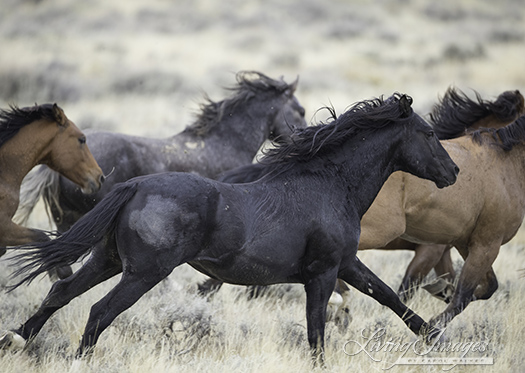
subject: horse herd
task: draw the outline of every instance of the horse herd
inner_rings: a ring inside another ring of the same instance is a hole
[[[451,87],[431,112],[432,127],[411,109],[412,98],[402,93],[358,102],[338,116],[331,110],[331,120],[307,127],[304,110],[295,96],[297,80],[292,85],[257,72],[240,72],[232,96],[220,102],[206,101],[195,123],[168,139],[152,139],[105,132],[80,132],[56,104],[0,111],[0,158],[1,246],[14,250],[12,260],[17,280],[11,290],[47,272],[60,276],[35,314],[19,327],[0,336],[0,348],[19,348],[36,336],[50,316],[77,296],[117,274],[123,274],[117,285],[92,308],[77,354],[81,356],[90,351],[113,320],[184,262],[211,278],[199,287],[203,293],[219,287],[222,282],[252,286],[291,283],[303,283],[306,293],[307,335],[314,359],[322,362],[327,305],[336,284],[348,310],[348,284],[393,310],[414,333],[431,342],[443,328],[473,300],[490,298],[498,286],[492,266],[501,246],[515,235],[525,215],[525,132],[524,99],[518,91],[503,92],[495,101],[473,100]],[[407,249],[415,252],[397,295],[356,257],[357,249]],[[449,303],[446,309],[427,323],[404,303],[433,267],[441,280],[431,287],[432,292]],[[19,219],[23,221],[42,196],[58,228],[58,234],[26,228],[11,222],[20,200]],[[455,276],[449,254],[454,246],[465,260],[455,286],[451,284]],[[266,138],[275,142],[255,164],[251,162]],[[81,267],[74,274],[69,266],[86,257]],[[22,179],[36,164],[44,164],[29,174],[22,185]]]

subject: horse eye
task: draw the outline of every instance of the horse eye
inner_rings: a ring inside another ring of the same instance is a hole
[[[81,136],[78,140],[80,144],[85,144],[86,142],[86,138],[85,136]]]
[[[434,137],[435,134],[434,131],[430,131],[427,133],[427,137],[430,138]]]

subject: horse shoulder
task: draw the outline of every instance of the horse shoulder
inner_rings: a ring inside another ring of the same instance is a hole
[[[405,176],[403,172],[399,171],[392,174],[383,185],[379,193],[370,207],[361,220],[361,232],[359,246],[360,250],[376,248],[385,246],[390,241],[404,232],[405,228],[405,213],[404,209],[405,195]]]

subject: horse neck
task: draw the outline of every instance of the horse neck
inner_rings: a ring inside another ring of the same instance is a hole
[[[480,119],[472,124],[472,126],[468,127],[468,131],[473,131],[482,128],[492,128],[496,129],[504,127],[513,122],[513,121],[518,118],[514,118],[511,120],[502,120],[497,118],[494,114],[491,114],[486,117]]]
[[[33,167],[42,162],[49,152],[49,146],[57,131],[50,131],[51,124],[44,121],[37,121],[21,128],[17,134],[0,148],[0,167],[3,184],[15,187],[19,187],[24,177]],[[9,169],[9,173],[4,171]]]
[[[399,141],[400,132],[387,130],[378,131],[369,135],[355,137],[344,144],[339,150],[327,156],[319,165],[320,173],[328,171],[331,175],[329,181],[331,191],[341,194],[341,201],[349,201],[350,207],[355,210],[360,218],[364,215],[388,178],[393,172],[400,170],[400,166],[396,161],[396,146]]]
[[[213,149],[219,152],[223,150],[234,155],[236,159],[243,161],[241,162],[234,162],[233,167],[251,162],[257,152],[269,135],[271,131],[271,125],[275,116],[280,109],[277,105],[277,100],[259,100],[255,97],[243,103],[237,104],[229,111],[225,111],[222,115],[220,119],[208,133],[203,135],[196,135],[185,132],[184,136],[190,138],[186,141],[193,141],[198,142],[203,141],[206,145],[213,144]]]

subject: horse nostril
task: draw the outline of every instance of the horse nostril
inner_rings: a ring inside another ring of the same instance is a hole
[[[99,180],[101,184],[104,183],[105,179],[106,179],[104,175],[101,175],[99,179]]]
[[[458,175],[460,170],[458,166],[456,165],[454,168],[455,174]]]

